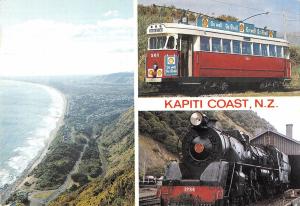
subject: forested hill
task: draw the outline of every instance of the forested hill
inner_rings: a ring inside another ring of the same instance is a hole
[[[144,172],[143,169],[145,166],[148,174],[162,175],[164,168],[166,162],[171,159],[177,158],[177,145],[179,137],[183,137],[189,131],[190,127],[189,119],[192,112],[139,112],[139,138],[140,152],[139,156],[140,160],[139,163],[141,168],[140,172]],[[276,131],[274,127],[264,119],[260,118],[254,111],[220,111],[216,112],[212,111],[204,112],[207,116],[218,120],[217,127],[224,130],[235,129],[242,131],[252,137],[263,131],[269,130]]]
[[[133,108],[130,108],[127,112],[123,113],[120,117],[103,130],[103,135],[99,139],[98,144],[100,149],[105,155],[107,160],[106,164],[105,173],[101,176],[92,180],[83,186],[78,188],[71,188],[60,196],[50,204],[50,206],[73,205],[79,206],[110,205],[121,205],[128,206],[134,205],[134,129],[134,121],[133,123],[134,115]]]

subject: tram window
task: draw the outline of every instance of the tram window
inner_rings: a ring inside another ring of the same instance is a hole
[[[276,46],[277,56],[278,57],[282,58],[283,57],[282,54],[282,46]]]
[[[276,52],[275,47],[274,45],[269,45],[269,50],[270,56],[276,57],[274,56],[276,56]]]
[[[238,54],[242,53],[241,52],[240,43],[240,41],[233,40],[233,53]]]
[[[163,49],[165,45],[166,41],[166,36],[161,36],[163,37],[151,37],[149,41],[149,49]]]
[[[174,45],[175,39],[173,36],[170,36],[168,39],[167,45],[167,49],[174,49]]]
[[[290,54],[289,53],[289,48],[288,47],[284,47],[284,58],[288,59]]]
[[[250,54],[252,54],[251,47],[251,43],[249,42],[242,42],[242,54],[252,55]]]
[[[264,56],[268,56],[268,52],[267,45],[265,44],[261,44],[262,55]]]
[[[258,43],[253,43],[253,54],[259,56],[261,55],[261,51],[260,44]]]
[[[210,51],[210,43],[209,39],[210,41],[209,37],[207,37],[201,36],[200,41],[200,50],[205,51]]]
[[[151,49],[155,48],[156,42],[156,38],[153,38],[153,37],[149,39],[149,49]]]
[[[222,40],[223,46],[223,52],[227,53],[231,53],[231,40],[224,39]]]
[[[221,52],[221,39],[219,38],[212,38],[212,51],[215,52]]]

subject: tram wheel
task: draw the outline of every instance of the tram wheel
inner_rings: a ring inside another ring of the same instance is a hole
[[[221,82],[220,86],[220,90],[223,92],[227,92],[229,87],[229,84],[226,82]]]
[[[260,82],[259,86],[259,90],[265,90],[267,87],[267,82],[263,81],[264,82]]]

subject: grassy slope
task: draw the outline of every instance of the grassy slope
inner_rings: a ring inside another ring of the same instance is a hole
[[[174,154],[169,151],[165,148],[165,145],[149,137],[141,135],[139,138],[139,167],[142,173],[146,172],[146,174],[159,176],[159,175],[163,173],[164,165],[165,167],[166,163],[172,160],[178,159],[177,155]],[[145,172],[144,169],[146,167],[148,168]]]
[[[106,152],[108,163],[104,177],[99,177],[95,179],[91,180],[91,182],[86,185],[79,188],[75,191],[67,191],[50,204],[50,206],[72,205],[83,206],[106,205],[134,205],[134,133],[133,112],[133,108],[131,108],[116,121],[105,129],[102,136],[99,140],[99,146],[106,148]]]
[[[178,138],[183,137],[189,129],[190,127],[189,119],[191,112],[139,112],[139,129],[140,133],[139,142],[139,152],[140,176],[144,171],[144,161],[146,164],[146,173],[159,176],[163,174],[165,163],[170,159],[176,159],[177,155],[177,142]],[[235,129],[242,131],[250,135],[250,137],[268,129],[272,131],[276,129],[266,121],[258,116],[255,112],[249,111],[223,111],[215,112],[209,111],[211,112],[204,112],[210,117],[212,117],[218,120],[217,127],[224,130]],[[150,155],[145,155],[146,153]]]

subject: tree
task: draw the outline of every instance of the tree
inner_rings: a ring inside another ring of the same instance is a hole
[[[225,15],[221,15],[216,18],[224,21],[238,21],[238,18],[234,17],[235,16]]]

